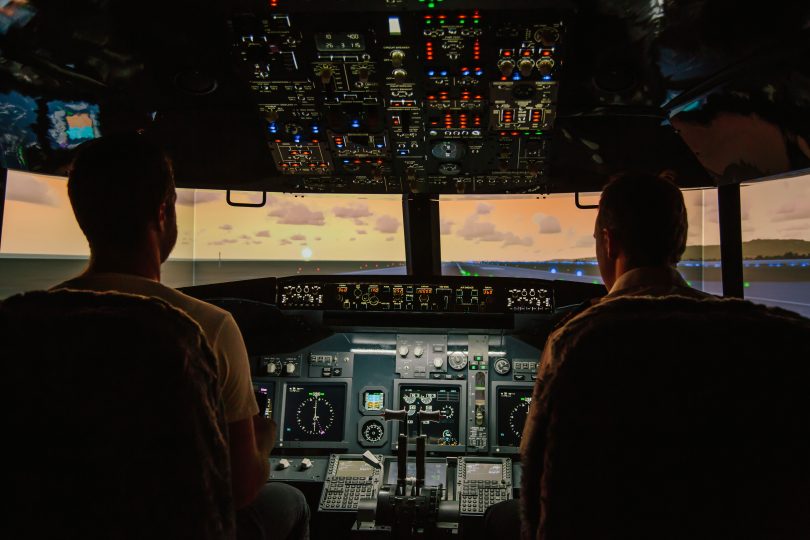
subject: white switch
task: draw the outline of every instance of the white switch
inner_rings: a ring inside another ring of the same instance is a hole
[[[284,470],[288,468],[289,468],[290,464],[289,460],[285,458],[283,458],[279,460],[277,467],[278,470]]]
[[[267,364],[266,369],[268,374],[273,374],[276,372],[277,368],[276,364],[273,362]]]
[[[300,466],[300,470],[306,470],[312,467],[313,464],[309,458],[305,458],[301,460]]]

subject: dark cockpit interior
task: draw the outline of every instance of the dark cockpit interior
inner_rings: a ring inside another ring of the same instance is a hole
[[[310,216],[293,215],[296,202],[280,207],[276,197],[387,197],[400,214],[392,231],[376,221],[380,232],[404,231],[404,267],[396,272],[361,267],[361,273],[330,273],[328,265],[291,267],[288,272],[193,281],[181,291],[230,311],[239,326],[249,355],[253,389],[262,415],[279,425],[268,481],[296,485],[310,502],[312,538],[429,535],[481,538],[484,511],[496,503],[520,497],[520,443],[547,334],[575,308],[607,293],[594,273],[569,264],[578,279],[557,278],[555,269],[509,276],[478,264],[448,272],[442,252],[457,237],[446,234],[443,201],[466,197],[542,199],[566,194],[585,213],[611,175],[624,171],[669,172],[682,190],[716,190],[719,233],[716,293],[741,298],[745,291],[741,186],[805,175],[810,168],[810,4],[786,1],[752,4],[722,0],[665,1],[383,0],[190,0],[123,2],[100,0],[0,0],[0,201],[6,200],[8,170],[65,177],[78,145],[101,136],[125,132],[143,132],[162,145],[171,157],[177,188],[224,192],[228,207],[242,213],[261,208],[281,224],[305,227]],[[470,220],[468,238],[487,245],[521,245],[522,240]],[[810,303],[805,274],[802,297],[785,297],[805,309]],[[371,214],[345,215],[361,227]],[[303,259],[313,256],[302,235]],[[806,272],[809,251],[795,268]],[[0,208],[3,236],[10,233]],[[273,226],[256,237],[274,237]],[[471,252],[468,261],[487,260]]]

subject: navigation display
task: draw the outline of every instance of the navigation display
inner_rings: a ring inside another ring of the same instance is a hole
[[[447,472],[447,462],[425,462],[425,485],[436,486],[445,484]],[[387,480],[387,484],[394,484],[397,482],[398,468],[398,462],[394,461],[389,461],[390,465]],[[416,466],[415,462],[408,462],[406,470],[407,478],[411,481],[415,480],[416,474]]]
[[[273,418],[273,406],[275,398],[275,385],[271,383],[272,384],[253,383],[254,394],[259,408],[259,414],[266,418]]]
[[[497,420],[498,446],[519,447],[524,426],[532,398],[532,388],[500,387],[497,391]]]
[[[466,481],[479,481],[486,480],[501,481],[503,478],[503,467],[502,463],[476,463],[467,461],[465,462],[466,470]]]
[[[285,387],[284,404],[284,416],[282,430],[282,440],[287,441],[304,441],[339,442],[344,440],[344,423],[346,403],[346,386],[342,384],[296,384],[290,383]]]
[[[416,422],[416,413],[423,410],[428,411],[442,410],[444,417],[438,422],[422,423],[422,434],[427,436],[427,444],[443,446],[459,446],[460,406],[460,386],[454,385],[441,386],[431,385],[409,385],[400,385],[400,407],[406,409],[408,413],[408,438],[416,438],[418,431],[418,426]]]
[[[346,477],[359,478],[370,477],[373,475],[374,469],[371,465],[361,460],[352,460],[340,459],[335,476],[338,477]]]

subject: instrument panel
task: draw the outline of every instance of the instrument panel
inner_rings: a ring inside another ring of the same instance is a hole
[[[422,312],[445,313],[552,313],[554,309],[554,293],[550,283],[532,282],[527,286],[528,280],[513,280],[509,278],[494,279],[490,282],[472,283],[468,280],[449,277],[423,282],[406,281],[400,277],[388,277],[376,276],[371,280],[322,281],[315,278],[309,279],[305,277],[285,278],[279,280],[278,304],[283,309],[309,309],[364,312]]]

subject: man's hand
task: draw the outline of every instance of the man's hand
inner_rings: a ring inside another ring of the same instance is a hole
[[[271,419],[267,419],[258,415],[253,417],[254,429],[258,451],[263,456],[269,456],[274,446],[277,434],[277,425],[275,421]]]

